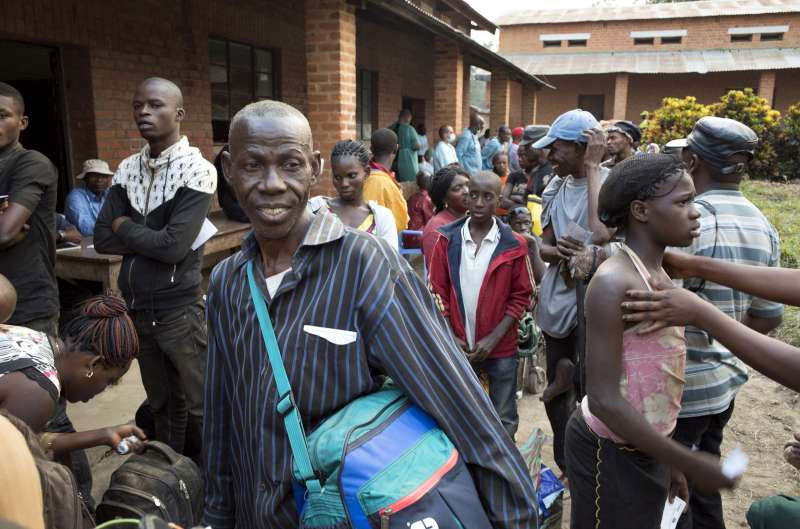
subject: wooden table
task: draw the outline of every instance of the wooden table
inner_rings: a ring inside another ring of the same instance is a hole
[[[93,247],[82,248],[76,247],[57,250],[55,272],[57,277],[64,279],[73,279],[94,281],[102,283],[104,289],[118,290],[118,279],[122,262],[122,256],[97,253]],[[243,239],[250,229],[250,224],[241,223],[229,220],[220,211],[210,214],[209,219],[218,229],[217,233],[204,245],[203,269],[209,268],[240,247]]]

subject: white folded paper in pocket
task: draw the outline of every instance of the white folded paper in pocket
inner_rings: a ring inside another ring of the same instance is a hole
[[[687,502],[676,496],[671,504],[667,499],[664,509],[660,526],[660,529],[675,529],[685,506]]]
[[[304,325],[303,330],[309,334],[320,337],[336,345],[346,345],[355,342],[358,336],[358,333],[354,331],[308,325]]]
[[[200,231],[191,246],[191,250],[195,251],[217,233],[218,229],[207,217],[202,226]]]

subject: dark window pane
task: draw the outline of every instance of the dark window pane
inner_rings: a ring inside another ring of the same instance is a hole
[[[252,97],[253,85],[253,80],[252,71],[248,69],[238,68],[231,68],[230,73],[230,90],[233,92],[238,92],[250,94]]]
[[[662,37],[661,39],[661,43],[662,45],[667,44],[680,44],[682,41],[682,37],[678,36],[674,37]]]
[[[209,76],[212,89],[227,90],[228,79],[227,78],[227,70],[224,66],[214,65],[210,65],[209,70]]]
[[[760,40],[763,41],[778,41],[783,40],[783,33],[764,33],[760,35]]]
[[[587,40],[581,39],[577,39],[575,40],[568,40],[568,47],[586,47],[587,45]]]
[[[252,69],[251,52],[251,48],[250,46],[233,43],[229,43],[230,53],[230,60],[231,68],[240,67],[245,67],[248,69]]]
[[[752,41],[753,35],[751,34],[734,34],[732,35],[731,36],[731,42],[748,42]]]
[[[231,115],[233,115],[240,110],[249,103],[253,101],[252,94],[250,93],[245,93],[231,92],[230,97],[230,103],[231,107],[230,111]]]
[[[256,75],[256,96],[259,98],[273,98],[273,78],[271,74],[262,72],[257,74]]]
[[[648,38],[634,38],[634,45],[652,45],[654,44],[654,40],[653,36]]]
[[[228,105],[228,94],[227,90],[220,91],[216,90],[212,90],[212,119],[218,119],[227,120],[230,116]]]
[[[543,46],[546,47],[561,47],[561,41],[559,40],[546,40],[544,41],[543,42]]]
[[[224,67],[227,63],[226,46],[225,41],[209,39],[209,59],[211,64],[223,65]]]
[[[267,50],[258,49],[254,49],[255,57],[255,70],[259,72],[272,72],[272,55],[271,51]]]
[[[214,119],[216,120],[212,120],[212,135],[214,143],[227,143],[228,139],[229,126],[230,122],[226,119],[227,120],[218,120]]]

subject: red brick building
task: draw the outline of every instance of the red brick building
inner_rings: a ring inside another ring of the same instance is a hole
[[[305,112],[311,124],[316,146],[327,157],[335,141],[346,138],[368,138],[372,130],[392,123],[402,107],[412,108],[416,122],[426,123],[432,146],[439,125],[447,123],[459,130],[468,123],[470,64],[493,72],[492,102],[494,123],[533,122],[533,93],[543,86],[540,80],[467,37],[473,27],[495,32],[495,26],[461,0],[310,0],[291,2],[272,0],[177,0],[166,2],[151,0],[105,2],[98,0],[4,0],[0,28],[0,79],[18,87],[25,95],[32,126],[24,134],[22,142],[49,155],[61,170],[63,198],[84,158],[101,157],[114,166],[144,145],[132,120],[131,101],[136,85],[147,76],[171,78],[183,89],[187,114],[182,131],[212,160],[216,148],[226,140],[229,120],[246,103],[265,98],[281,99]],[[329,178],[325,177],[318,191],[331,190]]]
[[[579,106],[593,112],[599,119],[627,119],[638,122],[642,111],[658,108],[663,97],[695,95],[703,103],[713,102],[730,89],[753,88],[781,112],[800,100],[800,0],[716,0],[629,6],[516,12],[503,17],[496,23],[501,27],[499,49],[501,54],[525,70],[534,71],[558,89],[539,92],[536,102],[536,122],[547,123],[566,110]]]

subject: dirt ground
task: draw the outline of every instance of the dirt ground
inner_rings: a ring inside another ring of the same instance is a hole
[[[790,439],[793,431],[800,430],[800,417],[798,413],[800,396],[757,373],[752,371],[750,381],[739,391],[733,416],[725,432],[723,455],[739,444],[750,459],[750,466],[735,490],[723,492],[723,506],[727,528],[748,528],[744,515],[753,501],[774,494],[784,494],[800,496],[800,472],[784,461],[782,454],[784,443]],[[550,436],[544,448],[543,461],[556,471],[552,449],[552,433],[542,404],[536,395],[526,394],[520,402],[520,427],[518,435],[519,446],[523,444],[535,427],[540,427]],[[569,500],[564,503],[563,529],[569,527]]]

